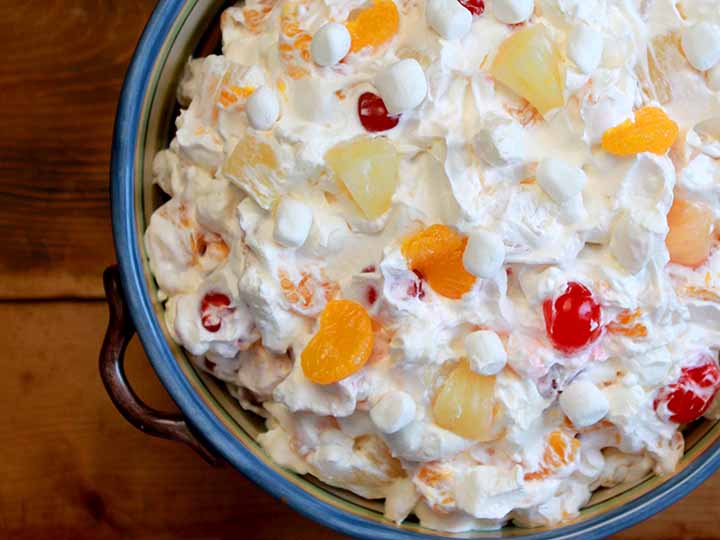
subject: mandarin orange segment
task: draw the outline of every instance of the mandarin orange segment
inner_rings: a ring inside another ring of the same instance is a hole
[[[280,34],[278,44],[280,58],[284,62],[287,75],[292,79],[297,80],[308,76],[310,72],[307,66],[310,59],[309,47],[313,37],[301,28],[298,19],[298,14],[302,6],[302,2],[295,2],[289,1],[283,5],[280,17]]]
[[[662,109],[655,107],[645,107],[635,111],[635,121],[628,120],[615,127],[608,129],[604,134],[602,140],[602,148],[608,153],[619,156],[630,156],[644,152],[650,152],[660,155],[664,154],[674,143],[678,136],[679,130],[677,125]]]
[[[225,109],[233,106],[241,100],[245,100],[254,92],[255,88],[250,86],[239,87],[231,84],[229,87],[225,87],[221,89],[218,101]]]
[[[374,337],[371,318],[363,306],[350,300],[333,300],[328,303],[320,318],[320,328],[303,351],[301,357],[301,366],[306,377],[314,383],[326,385],[338,382],[353,374],[362,368],[369,358],[373,347]]]
[[[309,314],[313,312],[319,312],[323,305],[334,296],[338,292],[339,288],[337,284],[329,281],[322,274],[323,279],[319,279],[312,275],[306,272],[301,272],[300,278],[296,281],[292,280],[287,271],[281,269],[278,273],[281,287],[286,300],[290,303],[292,308],[304,314]]]
[[[458,299],[471,290],[476,281],[475,277],[466,270],[463,264],[463,256],[467,243],[467,238],[444,225],[437,224],[411,236],[404,241],[401,248],[403,254],[412,270],[420,273],[436,293],[451,299]]]
[[[579,440],[566,431],[558,430],[550,433],[547,439],[542,461],[538,470],[525,474],[524,478],[527,481],[544,479],[550,476],[557,470],[570,464],[575,460],[580,444]]]
[[[606,326],[609,333],[634,338],[647,337],[648,333],[647,327],[641,323],[635,323],[636,320],[642,316],[642,312],[639,308],[633,311],[627,310],[620,313],[615,320],[611,322]]]
[[[412,478],[415,485],[419,492],[427,498],[436,501],[432,508],[441,513],[445,513],[451,511],[456,504],[456,502],[453,492],[453,472],[451,468],[442,462],[429,462],[418,469]]]
[[[500,415],[499,406],[495,398],[495,377],[480,375],[471,370],[467,361],[463,360],[452,371],[438,393],[433,404],[433,416],[436,424],[463,437],[479,441],[490,441],[496,439],[499,433]]]
[[[494,78],[508,87],[514,92],[526,100],[543,115],[552,110],[564,105],[564,73],[561,54],[559,49],[545,26],[538,24],[526,28],[514,31],[501,45],[491,67],[491,73]]]
[[[357,52],[368,47],[375,48],[387,42],[397,34],[399,26],[399,14],[395,3],[391,0],[375,0],[370,6],[357,11],[346,24],[351,37],[351,52]]]
[[[667,217],[670,230],[665,242],[670,255],[670,260],[675,263],[691,267],[697,267],[704,263],[709,256],[713,242],[713,228],[714,222],[712,209],[704,203],[680,199],[675,199]]]

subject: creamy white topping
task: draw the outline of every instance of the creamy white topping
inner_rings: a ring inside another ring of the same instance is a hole
[[[663,0],[486,0],[484,14],[472,15],[454,0],[397,1],[398,29],[385,42],[354,50],[357,28],[344,28],[362,9],[394,0],[250,0],[222,14],[223,55],[189,61],[178,91],[181,110],[174,140],[153,162],[154,181],[171,198],[154,213],[144,238],[151,268],[164,298],[168,331],[202,368],[225,381],[242,406],[267,418],[267,430],[257,440],[279,465],[370,498],[386,498],[386,517],[399,523],[414,511],[425,527],[448,531],[496,528],[511,520],[525,526],[552,525],[575,516],[594,490],[673,470],[683,451],[683,438],[667,404],[655,405],[657,396],[703,358],[716,358],[720,342],[720,253],[713,238],[710,256],[693,267],[670,262],[668,213],[676,199],[705,204],[713,222],[720,219],[720,78],[716,33],[720,12],[712,2]],[[308,379],[300,356],[318,330],[318,318],[333,297],[357,301],[375,321],[374,344],[367,366],[333,384],[321,385]],[[543,114],[492,76],[491,67],[505,38],[541,25],[558,48],[564,105]],[[339,144],[368,136],[384,138],[397,153],[399,175],[386,212],[368,218],[352,189],[338,181],[325,156]],[[415,232],[438,223],[471,240],[462,260],[475,283],[459,298],[450,298],[410,267],[402,242]],[[493,382],[497,432],[488,440],[473,440],[435,417],[436,396],[454,368],[466,359],[473,375]],[[599,332],[593,343],[570,352],[561,350],[548,336],[544,310],[573,282],[585,286],[601,309]],[[645,107],[661,107],[678,126],[681,135],[668,152],[616,156],[602,150],[603,135]],[[380,96],[398,125],[369,134],[358,115],[358,99],[368,91]],[[707,416],[718,418],[716,403]]]

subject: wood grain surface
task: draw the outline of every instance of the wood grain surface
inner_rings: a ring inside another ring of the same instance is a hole
[[[3,60],[0,64],[0,119],[0,234],[4,248],[0,257],[0,298],[101,297],[101,288],[98,276],[114,258],[109,220],[108,189],[109,160],[114,116],[124,73],[139,35],[154,5],[153,0],[2,0],[0,4],[0,33],[5,43]]]
[[[163,540],[167,539],[336,540],[339,536],[305,519],[260,490],[232,468],[212,469],[183,446],[145,436],[127,424],[112,407],[97,376],[97,357],[107,318],[105,305],[95,300],[102,297],[101,272],[114,258],[109,220],[108,173],[113,118],[123,74],[154,0],[4,0],[0,2],[0,33],[5,41],[3,61],[0,65],[0,238],[0,342],[2,373],[0,377],[0,539],[106,540],[117,539]],[[716,476],[684,501],[645,523],[616,536],[622,539],[720,539],[716,508],[720,508],[720,476]],[[174,407],[152,372],[138,343],[129,348],[129,375],[141,395],[158,408]]]

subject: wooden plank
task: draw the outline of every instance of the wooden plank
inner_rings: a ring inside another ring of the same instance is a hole
[[[96,360],[106,319],[106,307],[98,303],[49,303],[41,304],[0,304],[0,326],[3,330],[3,375],[0,379],[0,538],[69,540],[213,538],[233,538],[315,540],[338,539],[338,535],[313,524],[262,491],[232,468],[214,469],[182,445],[146,436],[125,422],[111,404],[98,377]],[[139,392],[151,405],[170,411],[172,405],[137,343],[132,343],[128,358],[129,376]]]
[[[31,539],[35,538],[112,540],[117,539],[233,538],[310,540],[339,539],[337,535],[303,518],[283,504],[276,501],[231,468],[212,469],[182,445],[145,436],[127,424],[113,408],[97,376],[96,359],[106,318],[105,307],[98,303],[0,303],[0,326],[3,330],[3,375],[0,379],[0,517],[0,538]],[[720,505],[720,476],[716,476],[688,498],[652,520],[616,536],[624,540],[683,538],[720,539],[715,511]],[[139,394],[154,406],[168,411],[174,406],[153,373],[137,341],[128,349],[128,374]]]
[[[0,110],[3,126],[0,132],[0,236],[4,241],[0,256],[0,298],[97,297],[102,295],[100,276],[104,267],[113,262],[115,258],[111,239],[108,182],[111,137],[117,100],[126,68],[143,26],[155,4],[155,0],[131,0],[99,2],[93,0],[45,1],[6,0],[0,3],[0,31],[5,43],[3,60],[0,64],[0,84],[3,88]]]

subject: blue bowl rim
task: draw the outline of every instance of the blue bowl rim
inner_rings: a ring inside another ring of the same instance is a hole
[[[207,441],[249,479],[305,516],[321,524],[357,538],[380,540],[428,538],[416,532],[378,524],[343,511],[313,497],[264,464],[238,441],[197,395],[177,363],[154,312],[143,270],[142,253],[137,241],[135,198],[135,169],[139,122],[152,71],[163,45],[184,5],[183,0],[160,0],[142,34],[126,76],[117,112],[111,159],[111,198],[113,234],[124,293],[141,342],[158,376],[180,409]],[[715,442],[682,471],[661,485],[633,501],[599,516],[552,530],[535,533],[530,528],[527,535],[513,537],[540,540],[590,540],[604,538],[652,516],[684,497],[709,477],[720,465],[720,440]]]

